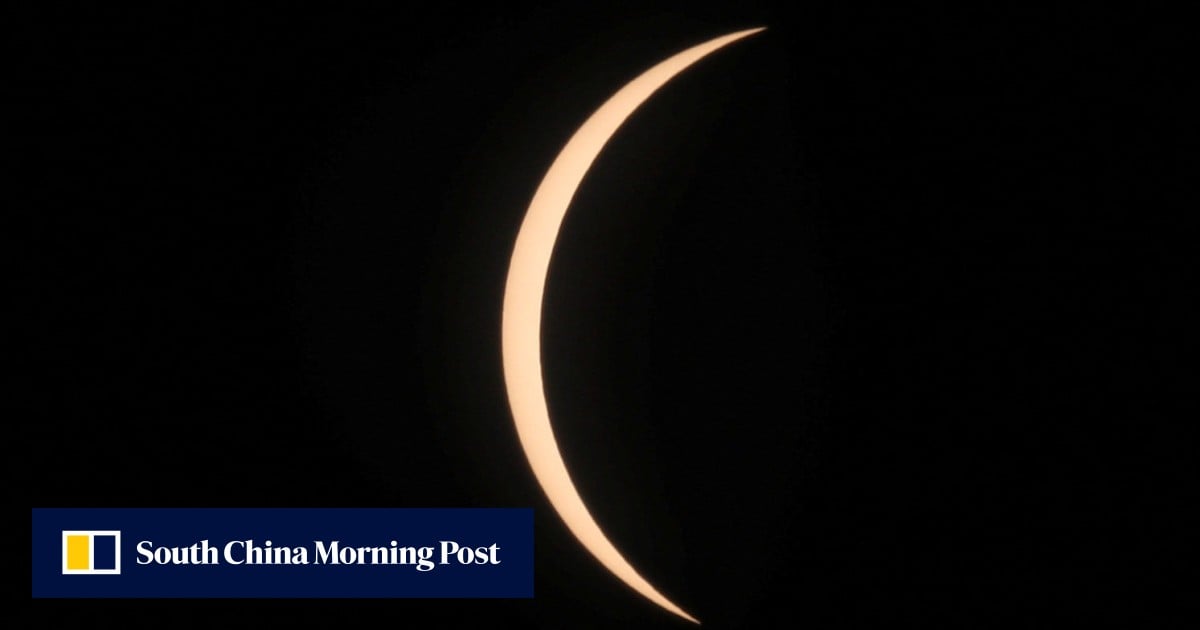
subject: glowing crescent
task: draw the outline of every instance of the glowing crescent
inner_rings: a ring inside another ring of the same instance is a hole
[[[582,545],[612,573],[643,596],[676,615],[698,624],[697,620],[662,595],[635,570],[607,538],[589,512],[573,484],[555,440],[544,393],[541,366],[540,335],[543,294],[553,248],[561,224],[579,184],[603,147],[628,117],[662,85],[705,56],[733,42],[763,30],[756,28],[724,35],[678,53],[641,74],[606,101],[572,136],[550,167],[536,191],[517,236],[507,279],[503,306],[502,351],[508,398],[521,444],[536,477],[553,507]]]

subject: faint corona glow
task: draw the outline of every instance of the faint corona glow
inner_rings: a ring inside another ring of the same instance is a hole
[[[555,440],[545,397],[541,365],[540,331],[543,296],[553,248],[562,222],[578,186],[598,154],[624,121],[661,86],[703,57],[735,41],[764,30],[757,28],[727,34],[680,52],[644,72],[613,95],[574,134],[551,165],[532,198],[515,242],[504,294],[502,332],[502,354],[508,397],[520,442],[535,475],[553,507],[580,543],[606,568],[641,595],[670,612],[695,623],[700,622],[662,595],[631,566],[596,524],[571,479]]]

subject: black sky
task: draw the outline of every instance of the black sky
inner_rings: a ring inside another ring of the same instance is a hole
[[[1180,597],[1166,577],[1183,563],[1188,431],[1170,403],[1183,396],[1185,272],[1179,238],[1186,188],[1180,154],[1183,24],[1170,16],[1004,9],[943,13],[894,8],[853,10],[740,2],[729,8],[638,4],[636,9],[473,9],[444,2],[417,9],[275,7],[31,10],[12,20],[20,116],[16,119],[17,215],[32,219],[33,253],[15,260],[32,298],[18,301],[37,403],[9,421],[23,426],[17,475],[33,506],[532,506],[537,516],[537,598],[523,601],[34,602],[40,612],[133,619],[181,612],[220,625],[248,610],[280,620],[348,622],[377,611],[403,622],[417,615],[503,627],[684,627],[606,574],[567,533],[532,479],[508,417],[499,354],[500,303],[508,256],[526,204],[545,169],[577,125],[627,79],[676,51],[723,33],[764,24],[769,30],[708,58],[664,88],[614,138],[585,180],[560,235],[547,292],[543,341],[548,398],[567,463],[601,525],[653,583],[712,628],[772,626],[781,615],[809,628],[1008,618],[1036,623],[1127,615],[1136,620]]]

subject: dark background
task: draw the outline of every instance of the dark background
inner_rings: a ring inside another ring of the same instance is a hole
[[[1173,399],[1182,398],[1187,288],[1179,216],[1188,209],[1180,148],[1184,22],[1173,16],[1040,9],[942,12],[741,4],[720,10],[689,3],[632,9],[416,7],[211,7],[18,11],[11,23],[17,63],[16,215],[31,219],[32,253],[14,260],[31,298],[13,306],[31,322],[16,333],[33,348],[20,370],[36,397],[10,447],[31,506],[533,506],[537,523],[537,598],[526,601],[33,601],[40,619],[171,620],[176,613],[211,626],[261,619],[367,625],[370,616],[504,627],[686,627],[609,576],[569,535],[536,485],[516,439],[504,394],[499,345],[500,308],[509,252],[526,205],[548,164],[579,123],[624,82],[672,53],[723,33],[764,24],[769,30],[709,57],[665,87],[619,131],[588,175],[563,226],[548,285],[543,336],[548,401],[569,470],[602,527],[651,582],[710,627],[839,627],[939,621],[970,625],[1008,616],[1024,625],[1092,618],[1156,618],[1185,594],[1167,576],[1186,565],[1185,478],[1194,453]]]

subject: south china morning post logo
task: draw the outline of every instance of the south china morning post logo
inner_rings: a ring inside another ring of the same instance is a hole
[[[533,517],[527,508],[33,508],[33,598],[157,597],[178,598],[238,597],[301,598],[533,598]]]
[[[420,572],[433,571],[437,566],[502,565],[501,544],[493,542],[489,545],[467,546],[451,540],[441,540],[435,545],[417,546],[400,544],[396,539],[380,545],[348,545],[339,540],[325,541],[313,540],[311,546],[278,544],[269,539],[259,543],[253,539],[235,540],[215,544],[207,538],[188,545],[158,545],[152,540],[141,540],[136,544],[137,565],[294,565],[376,565],[409,566]]]
[[[62,538],[62,575],[119,575],[121,571],[120,546],[121,532],[114,530],[97,531],[93,530],[65,530],[61,532]]]

